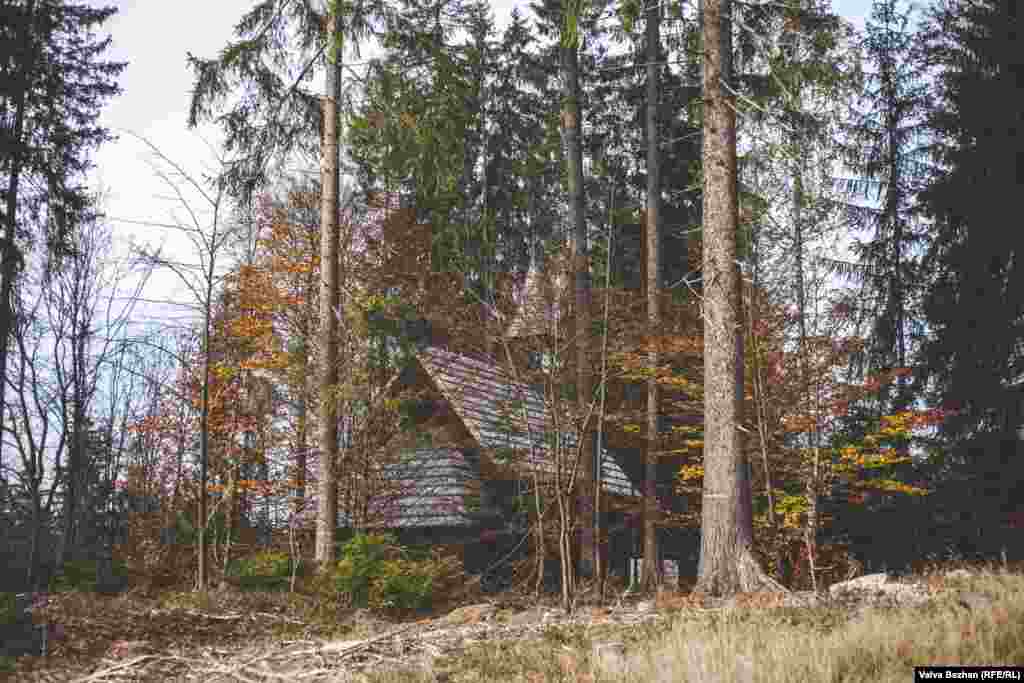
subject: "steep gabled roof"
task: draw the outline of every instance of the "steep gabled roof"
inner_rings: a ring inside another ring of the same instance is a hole
[[[481,448],[500,453],[512,449],[520,456],[518,463],[521,468],[551,473],[555,469],[547,438],[553,427],[551,415],[540,393],[525,384],[514,381],[497,365],[435,347],[427,347],[416,353],[417,360]],[[625,495],[637,495],[628,477],[605,449],[602,455],[602,485],[607,491]],[[572,448],[575,443],[574,436],[565,436],[565,447]]]
[[[551,431],[549,412],[539,392],[509,378],[497,364],[428,346],[416,353],[417,364],[407,369],[403,382],[415,381],[409,373],[425,373],[429,385],[446,407],[421,426],[432,435],[435,446],[416,445],[414,436],[406,446],[400,437],[389,446],[398,459],[381,465],[380,475],[389,483],[369,500],[367,522],[371,528],[473,528],[495,512],[487,505],[482,506],[483,453],[495,461],[511,450],[508,466],[524,475],[536,470],[550,474],[555,468],[544,433]],[[602,490],[620,495],[635,496],[639,493],[616,460],[604,449],[602,460]],[[339,510],[339,526],[349,526],[351,522]],[[572,449],[575,440],[569,435],[564,446]],[[453,426],[455,431],[445,431],[444,426]],[[528,417],[524,420],[523,407]]]

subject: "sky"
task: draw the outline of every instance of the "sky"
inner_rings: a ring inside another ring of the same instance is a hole
[[[102,112],[100,122],[121,138],[105,145],[93,156],[95,166],[90,183],[106,193],[104,209],[114,230],[117,254],[126,258],[131,242],[163,247],[168,256],[183,262],[197,262],[195,251],[177,230],[140,225],[136,222],[176,224],[188,220],[188,215],[170,199],[173,189],[154,174],[152,153],[133,134],[145,137],[196,179],[217,169],[215,150],[220,139],[216,128],[209,124],[190,131],[186,125],[193,75],[186,62],[186,52],[208,58],[215,56],[232,37],[237,20],[255,4],[255,0],[178,0],[169,3],[152,0],[113,0],[119,11],[103,27],[114,39],[106,57],[129,63],[119,80],[123,93],[109,102]],[[154,300],[193,301],[184,286],[169,272],[155,272],[142,296]],[[138,326],[169,319],[179,320],[191,314],[187,307],[147,305],[137,309]],[[870,0],[838,0],[834,5],[839,14],[861,29],[870,10]],[[491,4],[499,28],[505,25],[514,5],[525,13],[527,2],[503,0]],[[199,213],[205,204],[195,193],[187,194],[191,205]],[[93,5],[110,5],[111,0],[91,0]],[[362,57],[373,55],[364,49]]]

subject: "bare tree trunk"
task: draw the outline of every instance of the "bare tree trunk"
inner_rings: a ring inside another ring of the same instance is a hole
[[[736,124],[733,98],[723,84],[728,82],[731,69],[730,0],[705,0],[703,23],[705,57],[704,62],[704,138],[703,167],[705,176],[703,249],[705,389],[704,488],[703,494],[701,551],[697,592],[724,595],[770,588],[785,590],[764,573],[752,553],[752,529],[741,497],[750,495],[739,429],[742,418],[742,391],[735,386],[742,380],[737,338],[742,336],[736,240],[737,225]]]
[[[334,54],[326,69],[326,92],[323,100],[322,183],[321,218],[321,318],[320,341],[321,355],[319,404],[321,416],[319,497],[316,533],[315,560],[325,570],[334,559],[334,542],[337,525],[337,483],[334,470],[338,454],[337,402],[334,397],[338,380],[338,344],[340,296],[338,263],[340,236],[338,209],[339,203],[338,122],[341,78],[341,54]],[[336,10],[327,22],[331,29],[326,39],[333,45],[334,38],[341,30],[340,16]],[[328,52],[338,52],[330,46]]]
[[[745,375],[745,357],[743,335],[743,318],[742,285],[741,272],[738,261],[735,264],[735,274],[739,290],[735,346],[736,361],[735,366],[736,375],[735,384],[735,402],[739,407],[738,426],[742,423],[744,399]],[[752,534],[753,522],[751,476],[750,462],[744,445],[742,432],[739,432],[740,448],[738,456],[739,460],[739,479],[738,522],[740,529],[751,529]]]
[[[41,589],[40,580],[41,569],[40,564],[40,552],[42,525],[42,513],[39,498],[39,492],[37,488],[32,492],[33,498],[33,527],[31,531],[31,538],[29,551],[28,574],[27,580],[30,590],[37,590]]]
[[[539,475],[535,469],[534,474],[534,499],[537,518],[536,525],[537,557],[536,563],[537,569],[537,577],[535,587],[535,594],[539,597],[543,587],[543,582],[546,559],[546,545],[543,522],[544,516],[542,508],[542,496]]]
[[[295,455],[295,492],[293,504],[293,513],[298,514],[305,506],[308,440],[308,398],[306,389],[307,373],[305,369],[301,372],[303,385],[298,398]]]
[[[615,189],[613,177],[609,193],[609,210],[608,229],[606,241],[606,262],[601,361],[600,392],[600,402],[598,414],[597,439],[598,466],[595,475],[595,508],[597,512],[595,526],[595,535],[597,547],[596,553],[595,574],[598,582],[597,589],[598,601],[603,603],[607,573],[608,553],[608,544],[602,522],[602,482],[604,446],[602,442],[604,431],[608,372],[607,370],[610,287],[612,260],[612,239],[614,227],[614,211]]]
[[[14,281],[17,275],[17,264],[20,257],[13,236],[16,224],[15,218],[17,205],[16,198],[19,181],[18,168],[11,173],[10,184],[7,194],[5,223],[4,228],[5,235],[2,239],[2,254],[0,264],[0,326],[0,434],[3,433],[6,410],[6,379],[8,364],[8,351],[14,326]],[[3,451],[2,440],[0,440],[0,457]]]
[[[87,391],[86,352],[88,345],[89,326],[85,277],[89,274],[90,245],[86,237],[82,253],[76,255],[67,266],[73,275],[67,285],[65,305],[65,313],[70,317],[68,341],[71,347],[71,367],[70,372],[71,410],[63,412],[66,417],[70,411],[70,426],[65,416],[64,429],[71,434],[68,452],[68,465],[65,472],[62,533],[55,563],[60,566],[74,557],[80,529],[80,503],[84,502],[84,470],[87,465],[86,436],[87,399],[92,392]]]
[[[297,388],[298,394],[295,465],[296,469],[295,479],[296,489],[293,511],[297,514],[306,507],[308,468],[308,460],[310,445],[310,417],[312,390],[311,386],[312,370],[312,362],[311,351],[314,347],[314,319],[312,315],[306,315],[301,322],[301,339],[303,346],[300,361],[299,379]],[[315,272],[311,271],[304,282],[305,299],[310,303],[314,300],[317,284]],[[318,241],[314,236],[310,244],[314,244]]]
[[[796,134],[797,160],[794,176],[792,204],[794,236],[796,288],[799,337],[799,360],[801,388],[805,409],[813,414],[814,424],[809,435],[809,442],[803,443],[810,448],[812,457],[811,470],[807,476],[805,491],[808,506],[804,536],[804,541],[812,590],[817,591],[816,566],[818,518],[818,493],[820,474],[820,454],[819,421],[817,380],[811,367],[807,320],[808,314],[807,289],[804,252],[805,248],[805,237],[802,208],[804,196],[803,181],[806,165],[801,134],[798,121]]]
[[[767,511],[768,525],[773,534],[776,530],[776,518],[774,509],[775,499],[768,453],[768,407],[760,343],[756,333],[755,323],[760,319],[759,295],[760,287],[760,265],[758,247],[758,237],[755,233],[752,237],[752,284],[750,291],[749,304],[746,308],[746,325],[751,343],[752,357],[753,402],[756,412],[756,422],[758,442],[764,479],[764,484],[768,507]],[[777,576],[785,582],[787,573],[785,562],[785,555],[780,549],[776,561]]]
[[[229,479],[225,491],[224,512],[224,555],[222,567],[222,575],[219,587],[222,591],[228,587],[227,579],[231,556],[231,546],[235,520],[235,512],[238,504],[236,494],[240,468],[239,464],[229,465]]]
[[[198,533],[197,591],[204,592],[207,587],[207,520],[209,445],[209,422],[211,359],[210,339],[211,309],[213,290],[213,270],[214,260],[211,255],[208,267],[204,307],[203,348],[203,380],[201,392],[200,445],[200,478],[198,496],[198,518],[196,526]]]
[[[555,494],[559,513],[559,553],[561,564],[561,573],[562,577],[561,588],[562,607],[567,612],[571,611],[573,597],[575,592],[576,576],[573,565],[573,553],[572,522],[573,512],[571,508],[571,497],[564,494],[562,483],[556,477],[556,490]]]
[[[577,405],[581,416],[589,415],[592,398],[592,379],[589,362],[590,330],[590,301],[591,295],[586,225],[584,207],[582,140],[580,133],[581,116],[579,97],[578,49],[576,40],[570,46],[561,46],[562,103],[561,117],[563,142],[567,154],[569,222],[571,233],[572,266],[574,275],[575,341],[577,372]],[[582,460],[577,485],[577,513],[580,526],[579,557],[579,575],[587,579],[593,576],[595,547],[594,530],[594,445],[593,434],[588,424],[581,424]]]
[[[647,90],[646,117],[647,147],[646,282],[648,328],[648,368],[650,372],[647,382],[647,430],[644,448],[643,570],[641,585],[643,590],[654,591],[660,584],[662,579],[657,538],[657,522],[658,508],[656,488],[657,478],[656,450],[658,442],[658,419],[659,415],[657,373],[659,357],[654,341],[661,327],[660,296],[660,157],[657,114],[660,97],[660,69],[658,64],[660,49],[660,3],[656,0],[649,0],[647,8],[646,31]]]

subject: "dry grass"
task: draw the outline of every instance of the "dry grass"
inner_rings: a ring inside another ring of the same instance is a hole
[[[630,681],[689,683],[796,681],[891,682],[911,680],[914,666],[946,664],[979,665],[989,664],[1024,665],[1024,574],[988,567],[973,567],[971,579],[945,579],[948,566],[911,579],[926,582],[934,591],[943,590],[943,596],[922,608],[867,609],[857,614],[837,607],[720,610],[703,612],[683,609],[668,627],[619,630],[549,629],[542,639],[499,646],[486,643],[471,645],[459,659],[439,660],[429,669],[395,669],[366,675],[366,683],[419,683],[475,681],[580,681],[619,683]],[[612,640],[623,643],[625,655],[595,661],[592,644]],[[974,609],[963,607],[958,596],[969,593],[982,599]]]
[[[547,682],[621,683],[638,681],[754,683],[764,681],[907,681],[915,664],[1024,664],[1024,569],[969,567],[969,579],[949,579],[945,573],[956,567],[946,564],[909,579],[926,585],[941,597],[924,607],[851,611],[848,607],[784,608],[762,595],[742,596],[731,609],[711,609],[694,594],[660,594],[655,601],[660,611],[673,615],[671,620],[626,626],[605,620],[589,626],[581,624],[550,626],[531,639],[469,642],[460,651],[437,658],[426,668],[380,667],[343,679],[375,683]],[[334,638],[364,638],[393,626],[364,610],[324,611],[315,597],[299,594],[229,591],[202,594],[173,590],[145,598],[130,593],[103,599],[73,592],[59,596],[53,619],[67,626],[68,636],[55,659],[22,658],[16,670],[0,666],[0,679],[27,680],[29,670],[39,671],[58,663],[89,671],[104,654],[127,637],[148,643],[149,650],[162,653],[215,648],[231,653],[256,642]],[[604,648],[599,662],[594,647],[598,643],[621,644]]]

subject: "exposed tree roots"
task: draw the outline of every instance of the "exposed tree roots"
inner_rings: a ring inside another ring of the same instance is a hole
[[[741,547],[732,558],[719,558],[717,570],[699,578],[694,592],[717,596],[728,596],[739,593],[769,592],[790,594],[788,589],[765,572],[749,548]]]

